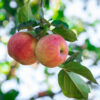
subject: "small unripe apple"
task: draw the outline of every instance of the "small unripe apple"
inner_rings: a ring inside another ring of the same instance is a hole
[[[38,42],[35,50],[36,54],[37,57],[40,62],[44,65],[48,67],[55,67],[59,65],[64,62],[65,62],[66,58],[68,54],[68,47],[65,40],[59,35],[49,35],[42,37]]]
[[[15,34],[10,38],[10,39],[8,43],[8,52],[10,56],[20,63],[24,65],[29,65],[35,63],[37,60],[37,58],[35,54],[35,49],[37,42],[37,41],[31,34],[24,32],[19,32]]]

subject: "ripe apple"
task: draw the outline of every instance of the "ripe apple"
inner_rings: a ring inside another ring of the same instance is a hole
[[[54,67],[59,65],[64,62],[65,62],[66,58],[68,54],[68,47],[65,40],[59,35],[49,35],[42,37],[38,42],[35,50],[36,54],[37,57],[40,62],[44,65],[48,67]]]
[[[10,56],[20,63],[24,65],[27,65],[35,63],[37,60],[37,58],[35,54],[35,49],[37,42],[37,41],[31,34],[24,32],[19,32],[15,34],[10,38],[10,39],[8,43],[8,52]]]

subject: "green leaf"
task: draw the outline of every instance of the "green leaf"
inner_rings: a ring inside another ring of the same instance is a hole
[[[16,100],[14,99],[18,96],[19,92],[13,89],[4,94],[4,100]]]
[[[20,84],[20,80],[19,77],[15,77],[18,84]]]
[[[86,42],[87,48],[88,50],[93,51],[97,51],[97,48],[93,45],[90,43],[89,39],[86,39],[85,44]]]
[[[37,26],[39,24],[35,21],[33,21],[29,20],[31,21],[24,22],[18,25],[17,29],[19,30],[23,29],[27,29],[28,28]]]
[[[65,7],[64,3],[61,2],[57,5],[59,5],[59,9],[57,9],[55,10],[53,15],[52,18],[52,19],[56,19],[59,20],[57,19],[65,20],[64,9],[65,11],[66,5]]]
[[[54,20],[51,24],[57,27],[59,27],[61,24],[64,28],[68,29],[68,24],[60,20]]]
[[[0,100],[4,100],[3,95],[3,93],[1,89],[0,90]]]
[[[73,42],[77,40],[76,34],[72,31],[68,29],[65,29],[61,24],[60,26],[55,28],[55,29],[52,30],[54,34],[58,34],[62,36],[64,39],[68,41]]]
[[[89,24],[89,25],[93,27],[100,23],[100,21],[99,20],[95,20],[93,23]]]
[[[46,35],[48,35],[47,29],[48,31],[48,26],[49,25],[45,24],[41,27],[37,27],[35,30],[35,31],[37,34],[37,36],[39,39]]]
[[[43,24],[44,24],[48,27],[50,27],[51,23],[50,25],[49,21],[44,18],[42,18]]]
[[[49,7],[50,5],[50,0],[44,0],[44,7],[47,9],[51,8]]]
[[[64,64],[63,66],[64,70],[71,71],[75,73],[79,74],[91,81],[97,84],[97,83],[89,69],[82,65],[76,62],[69,62],[68,64]]]
[[[31,9],[30,4],[26,3],[28,4],[26,4],[20,8],[19,8],[17,12],[18,18],[18,22],[21,23],[32,20],[35,20],[33,14],[32,16],[32,12]]]
[[[77,52],[73,54],[63,63],[66,64],[70,62],[75,60],[80,54],[80,52]]]
[[[48,68],[46,66],[44,72],[44,73],[49,76],[56,74],[53,72],[49,72]]]
[[[37,33],[33,30],[28,30],[30,31],[26,31],[34,37],[38,36],[37,35]]]
[[[16,26],[10,30],[10,34],[12,35],[16,33]]]
[[[64,95],[68,97],[80,99],[84,98],[87,99],[88,98],[88,94],[90,91],[90,90],[87,84],[76,74],[72,72],[66,72],[62,70],[61,70],[58,75],[58,82],[61,88]]]

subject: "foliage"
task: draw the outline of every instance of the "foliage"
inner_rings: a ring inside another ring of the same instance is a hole
[[[79,99],[84,99],[82,98],[87,99],[88,98],[88,94],[90,91],[90,90],[87,84],[85,84],[85,82],[78,76],[74,73],[73,72],[69,72],[61,70],[58,76],[58,81],[61,88],[65,96],[71,97]]]
[[[25,29],[27,29],[27,31],[34,35],[35,38],[39,39],[44,36],[49,34],[50,33],[54,34],[58,34],[62,36],[65,40],[70,42],[75,42],[77,39],[77,33],[80,34],[81,34],[81,32],[85,31],[85,26],[84,28],[83,24],[81,20],[79,25],[75,23],[71,24],[67,24],[70,23],[66,21],[68,21],[64,15],[65,5],[61,2],[60,1],[59,9],[54,9],[54,13],[51,19],[47,20],[44,18],[43,14],[43,10],[40,6],[40,2],[37,0],[35,0],[31,2],[24,3],[24,1],[22,0],[15,0],[17,4],[17,7],[13,8],[10,6],[9,5],[11,1],[12,0],[0,0],[0,25],[4,27],[5,25],[5,21],[9,23],[9,19],[12,15],[15,25],[16,26],[12,28],[10,32],[10,34],[14,34],[17,28],[18,31]],[[64,63],[59,66],[61,69],[61,70],[58,75],[58,82],[64,95],[71,98],[82,99],[87,99],[90,92],[90,89],[88,85],[82,79],[79,75],[80,75],[97,84],[97,83],[91,72],[88,68],[83,65],[81,65],[82,57],[84,57],[85,58],[83,53],[84,51],[85,50],[92,51],[96,53],[97,53],[97,57],[95,61],[94,62],[95,65],[100,58],[100,54],[99,52],[100,48],[95,47],[95,46],[90,43],[89,39],[87,39],[84,44],[85,46],[69,45],[69,56],[70,56]],[[9,75],[13,76],[13,74],[11,72],[13,67],[14,67],[16,68],[12,70],[16,70],[17,68],[16,64],[13,65],[15,66],[12,66],[10,62],[2,62],[4,63],[0,63],[0,73],[6,74],[7,78]],[[18,95],[18,91],[14,90],[11,90],[4,94],[1,90],[0,93],[0,100],[15,100],[16,96]],[[50,1],[48,0],[44,0],[44,6],[46,10],[49,10],[50,8]],[[54,73],[49,73],[47,69],[45,69],[45,73],[47,76],[54,75]],[[9,69],[6,72],[4,69],[5,67]],[[94,26],[97,21],[92,24],[89,25]],[[52,25],[55,28],[51,29]],[[73,31],[75,28],[76,32]]]
[[[13,89],[5,93],[0,92],[0,99],[3,100],[15,100],[15,99],[19,93],[19,92]]]

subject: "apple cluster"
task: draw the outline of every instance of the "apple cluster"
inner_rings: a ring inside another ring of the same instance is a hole
[[[66,42],[63,37],[62,37],[59,35],[55,34],[47,35],[43,37],[38,40],[30,34],[26,32],[19,32],[15,34],[14,34],[10,39],[8,43],[8,52],[10,56],[20,63],[24,65],[29,65],[35,63],[37,61],[38,61],[42,64],[48,67],[55,67],[59,65],[64,62],[65,62],[66,58],[68,54],[68,47]]]

